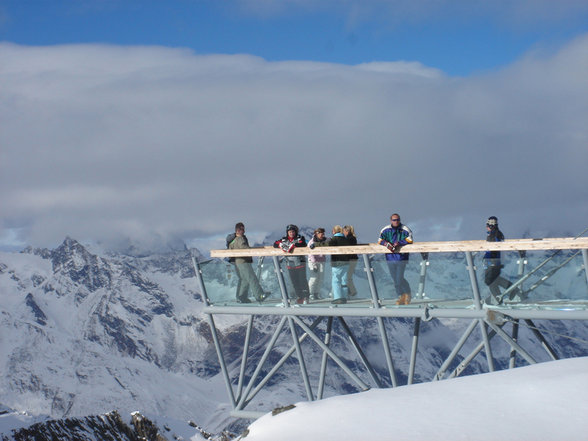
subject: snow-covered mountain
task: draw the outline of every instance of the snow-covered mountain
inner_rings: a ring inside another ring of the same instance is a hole
[[[202,312],[203,304],[192,269],[191,253],[199,254],[196,250],[181,250],[149,255],[137,255],[97,252],[68,237],[54,250],[29,248],[20,253],[0,253],[0,403],[16,411],[62,419],[107,414],[117,410],[122,416],[138,409],[143,414],[163,416],[183,421],[191,420],[213,433],[241,426],[228,416],[230,408],[208,325]],[[432,378],[468,323],[450,319],[422,324],[415,381],[427,381]],[[305,392],[296,360],[289,360],[248,409],[266,410],[305,399]],[[550,341],[563,357],[588,355],[588,348],[580,340],[587,340],[588,332],[583,322],[547,322],[541,325],[551,326]],[[406,319],[388,319],[386,323],[399,383],[406,383],[414,321]],[[235,376],[239,372],[245,317],[219,316],[216,321],[230,372]],[[386,365],[375,321],[367,318],[350,318],[346,321],[354,330],[369,358],[382,376],[386,377]],[[278,321],[277,317],[256,317],[248,373],[252,372]],[[368,378],[346,336],[338,332],[330,344],[369,383]],[[329,378],[325,396],[357,391],[356,386],[335,366],[329,368]],[[304,344],[303,349],[311,380],[316,384],[321,355],[314,344]],[[499,341],[493,342],[498,368],[506,368],[509,348]],[[488,364],[479,356],[465,373],[486,372]],[[451,274],[431,271],[430,276],[440,284],[450,283]],[[284,353],[292,344],[291,338],[280,338],[276,351]],[[521,331],[520,342],[525,348],[533,338],[530,332]],[[534,342],[536,359],[547,360],[547,354]],[[476,342],[467,344],[464,352],[474,347]],[[578,336],[576,340],[564,339],[565,335]],[[277,361],[278,354],[270,358],[269,363]]]

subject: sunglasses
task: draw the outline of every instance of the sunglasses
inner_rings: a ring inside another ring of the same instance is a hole
[[[390,220],[393,222],[396,222],[401,220],[399,218],[395,218]]]

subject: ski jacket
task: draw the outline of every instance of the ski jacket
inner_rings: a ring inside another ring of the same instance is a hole
[[[485,262],[490,266],[499,265],[501,264],[501,255],[500,251],[486,251],[483,259],[489,259]],[[487,232],[487,242],[502,242],[505,238],[502,232],[498,228],[494,228]]]
[[[321,240],[316,237],[316,235],[312,235],[314,236],[309,240],[308,245],[309,248],[313,249],[316,247],[322,247],[328,245],[327,239],[326,237]],[[313,263],[326,262],[326,255],[320,255],[312,254],[308,256],[308,262]]]
[[[349,239],[345,237],[343,233],[336,233],[328,242],[328,246],[346,246],[351,245]],[[331,255],[331,264],[337,266],[338,262],[343,263],[350,261],[349,256],[351,255],[345,254],[337,255],[333,254],[335,255]]]
[[[235,236],[228,246],[229,249],[249,249],[250,247],[247,240],[246,236],[236,236]],[[233,257],[235,264],[250,263],[254,262],[250,255],[246,257]]]
[[[349,245],[357,245],[357,238],[353,235],[351,234],[347,236],[346,237],[349,243]],[[358,260],[358,255],[356,254],[350,254],[348,260]]]
[[[398,227],[388,225],[382,228],[378,242],[380,244],[384,246],[391,244],[401,246],[413,243],[412,231],[405,225],[400,223]],[[393,254],[386,253],[386,261],[404,261],[409,259],[409,253],[391,253]]]
[[[307,245],[306,241],[304,237],[298,234],[296,237],[291,240],[288,236],[285,236],[280,239],[275,241],[273,245],[275,249],[276,248],[281,248],[285,253],[289,253],[293,252],[294,248],[299,247],[306,247]],[[297,256],[287,255],[285,259],[287,263],[287,269],[301,268],[305,266],[305,261],[304,256]]]

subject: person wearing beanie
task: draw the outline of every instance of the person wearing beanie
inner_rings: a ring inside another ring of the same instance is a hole
[[[296,296],[296,304],[308,304],[310,295],[308,283],[306,276],[306,261],[304,256],[297,256],[289,255],[284,259],[286,260],[287,268]],[[274,248],[280,248],[286,253],[292,253],[296,247],[307,247],[306,239],[300,234],[297,226],[293,224],[289,224],[286,228],[286,236],[279,239],[274,242]]]
[[[251,303],[248,296],[251,291],[257,301],[261,303],[267,297],[269,293],[264,292],[252,267],[252,257],[247,256],[245,257],[235,257],[234,262],[236,267],[236,271],[239,278],[239,282],[237,290],[237,301],[240,303]],[[245,225],[240,222],[235,225],[235,233],[233,237],[227,237],[228,248],[233,250],[238,249],[248,249],[250,248],[245,232]]]
[[[501,270],[503,266],[501,263],[501,255],[500,251],[486,251],[484,258],[485,275],[484,278],[485,283],[489,288],[492,296],[487,298],[485,302],[490,302],[492,298],[498,303],[502,301],[501,296],[500,287],[507,289],[513,284],[506,279],[500,276]],[[496,216],[490,216],[486,222],[487,238],[487,242],[501,242],[505,239],[504,235],[500,230],[498,226],[498,220]]]

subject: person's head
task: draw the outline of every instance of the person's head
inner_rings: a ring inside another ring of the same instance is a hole
[[[496,216],[490,216],[487,221],[486,224],[487,229],[492,230],[498,228],[498,220]]]
[[[317,238],[321,239],[324,238],[325,234],[325,229],[321,227],[320,227],[316,229],[315,228],[314,234]]]
[[[341,226],[339,225],[335,225],[332,230],[332,232],[333,234],[342,233],[343,230]]]
[[[401,220],[399,214],[395,213],[390,216],[391,225],[394,227],[398,227],[401,223]]]
[[[286,228],[288,237],[293,238],[297,236],[299,230],[297,226],[293,224],[289,224]]]
[[[350,225],[345,225],[343,228],[343,232],[345,235],[346,236],[355,236],[354,227]]]
[[[244,234],[245,230],[245,227],[243,223],[242,222],[238,222],[235,226],[235,233],[240,235]]]

